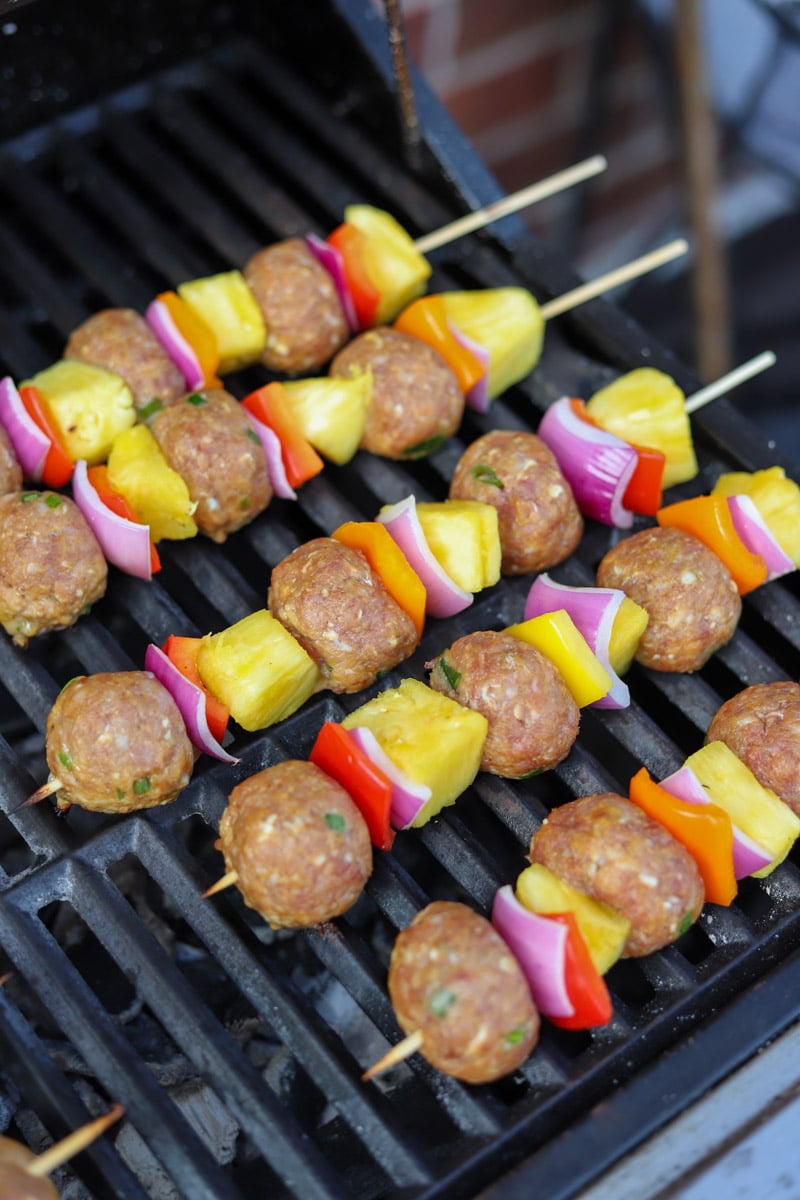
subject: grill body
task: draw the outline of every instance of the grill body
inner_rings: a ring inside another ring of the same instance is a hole
[[[200,895],[222,870],[213,841],[226,796],[236,781],[283,756],[307,757],[322,721],[339,718],[371,696],[314,698],[295,717],[264,733],[236,738],[237,767],[201,761],[190,786],[172,806],[120,819],[18,806],[44,777],[43,729],[58,688],[76,674],[142,666],[146,644],[222,628],[264,604],[271,567],[296,545],[408,495],[440,500],[463,447],[489,427],[534,428],[547,405],[564,393],[586,396],[624,369],[650,364],[668,370],[690,392],[697,381],[627,315],[599,300],[548,328],[542,364],[484,417],[469,414],[458,436],[430,461],[395,464],[361,454],[344,468],[331,467],[220,547],[199,541],[162,546],[163,571],[150,585],[113,573],[107,596],[72,629],[21,650],[0,640],[0,969],[15,972],[0,994],[0,1118],[28,1136],[58,1135],[113,1099],[124,1104],[130,1122],[117,1148],[103,1142],[75,1164],[84,1186],[96,1196],[287,1197],[463,1197],[539,1186],[551,1200],[567,1197],[795,1020],[800,1002],[798,852],[768,882],[746,881],[730,910],[706,909],[696,928],[663,953],[612,968],[614,1021],[593,1037],[546,1028],[540,1046],[517,1074],[491,1087],[470,1088],[437,1074],[418,1056],[374,1085],[362,1085],[359,1074],[398,1036],[384,979],[393,937],[430,898],[463,899],[487,913],[496,889],[523,869],[530,835],[553,805],[592,791],[621,790],[641,764],[662,778],[698,746],[719,702],[748,684],[800,675],[800,606],[794,577],[750,595],[736,637],[696,677],[671,677],[631,670],[632,709],[621,713],[585,712],[576,749],[555,772],[518,783],[482,776],[456,806],[423,830],[399,835],[391,855],[379,855],[364,899],[333,926],[291,935],[274,934],[230,892],[207,902]],[[71,329],[102,306],[144,308],[156,292],[190,278],[242,265],[254,250],[282,237],[334,228],[347,202],[367,201],[389,209],[414,233],[425,232],[497,191],[487,173],[423,87],[418,95],[426,140],[424,168],[414,176],[402,164],[380,24],[369,6],[307,4],[304,35],[290,16],[233,6],[168,5],[172,32],[126,28],[113,4],[109,22],[69,34],[63,97],[49,74],[42,98],[31,96],[33,63],[43,67],[54,10],[37,3],[14,13],[24,40],[15,118],[4,95],[0,183],[0,368],[18,380],[58,359]],[[522,284],[543,300],[572,286],[573,271],[512,219],[496,232],[435,252],[432,289]],[[702,474],[682,494],[708,489],[721,470],[787,463],[723,400],[694,419]],[[530,579],[505,580],[456,619],[428,623],[418,652],[380,686],[424,674],[424,663],[463,632],[519,621]],[[614,532],[590,526],[576,555],[554,574],[566,583],[588,583]],[[265,375],[257,370],[227,380],[240,397]],[[103,58],[110,45],[126,47],[125,61]]]

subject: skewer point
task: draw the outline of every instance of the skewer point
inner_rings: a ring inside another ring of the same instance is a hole
[[[208,898],[230,886],[235,885],[238,881],[238,872],[233,869],[224,875],[212,885],[203,893],[201,898]]]
[[[387,1070],[403,1061],[418,1051],[423,1043],[423,1034],[421,1030],[416,1030],[404,1038],[394,1046],[380,1059],[369,1068],[362,1076],[362,1081],[368,1081]]]
[[[89,1146],[113,1124],[121,1118],[125,1110],[121,1105],[115,1103],[106,1114],[89,1122],[50,1147],[24,1167],[25,1172],[31,1176],[42,1178],[49,1175],[60,1166]]]
[[[47,798],[47,797],[56,793],[64,786],[60,780],[51,777],[48,781],[31,794],[23,801],[9,811],[10,815],[26,808],[31,807]]]

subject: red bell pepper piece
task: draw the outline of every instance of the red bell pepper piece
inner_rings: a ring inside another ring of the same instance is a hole
[[[385,774],[371,761],[342,726],[329,720],[322,725],[310,755],[310,760],[343,786],[349,793],[362,814],[367,825],[373,845],[382,850],[391,850],[395,834],[389,823],[392,793],[392,784]]]
[[[30,385],[19,388],[19,394],[25,409],[31,419],[50,442],[42,473],[42,482],[49,487],[62,487],[73,477],[74,463],[64,445],[59,433],[48,412],[44,401],[38,388]]]
[[[460,389],[466,395],[480,381],[487,370],[474,354],[459,342],[453,333],[447,317],[444,300],[441,295],[431,295],[417,299],[407,306],[394,322],[394,328],[428,344],[442,356],[456,375]]]
[[[655,516],[661,506],[663,481],[666,462],[666,455],[659,450],[628,443],[638,453],[636,466],[623,496],[623,506],[630,511],[642,515]],[[584,402],[579,399],[570,399],[571,407],[579,418],[599,428],[604,428],[587,413]]]
[[[347,223],[342,223],[328,236],[327,241],[338,250],[342,258],[344,273],[361,330],[374,326],[380,299],[380,291],[370,278],[364,258],[365,233],[354,225]]]
[[[170,635],[161,649],[182,674],[205,694],[206,702],[206,718],[211,735],[221,744],[223,740],[229,719],[229,709],[206,688],[202,681],[197,666],[197,653],[202,639],[175,635]]]
[[[656,518],[659,525],[675,527],[693,535],[706,544],[721,560],[729,570],[741,595],[745,594],[764,583],[768,575],[766,563],[763,558],[747,549],[736,531],[726,497],[719,495],[705,495],[678,502],[658,510]]]
[[[126,497],[112,486],[109,480],[107,467],[103,464],[88,468],[87,479],[94,488],[103,504],[111,511],[123,518],[138,524],[143,523]],[[161,568],[160,556],[151,538],[150,545],[150,565],[152,574],[158,572]]]
[[[242,400],[243,406],[256,418],[273,430],[281,443],[281,454],[288,482],[294,489],[323,470],[324,461],[306,439],[300,429],[280,383],[272,382],[252,392]]]
[[[549,1017],[553,1024],[569,1030],[580,1030],[608,1024],[612,1018],[613,1008],[606,983],[595,967],[573,912],[556,914],[547,914],[547,918],[566,926],[568,933],[565,943],[565,980],[570,1001],[575,1011],[571,1017]]]

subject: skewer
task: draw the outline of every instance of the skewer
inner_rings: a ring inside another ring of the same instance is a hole
[[[539,181],[452,222],[417,239],[414,244],[419,253],[424,254],[492,223],[600,173],[606,169],[607,161],[603,155],[596,155],[582,162]]]
[[[395,1045],[380,1059],[361,1075],[362,1081],[366,1082],[403,1061],[418,1051],[423,1043],[423,1034],[421,1030],[416,1030],[408,1035]]]
[[[0,976],[0,987],[4,986],[8,981],[12,978],[13,972],[8,972]]]
[[[238,881],[238,873],[235,869],[226,873],[203,893],[201,898],[208,898],[229,887],[235,885]]]
[[[38,1178],[45,1177],[89,1146],[108,1128],[123,1116],[125,1109],[116,1103],[106,1114],[80,1127],[35,1158],[24,1167],[25,1173]]]
[[[577,287],[561,296],[541,305],[541,314],[545,321],[562,314],[624,283],[639,277],[679,257],[688,251],[689,245],[685,239],[679,238]]]
[[[34,805],[59,791],[64,786],[61,781],[53,777],[35,791],[13,810],[15,812]]]
[[[685,401],[685,409],[688,414],[692,414],[700,408],[774,365],[776,361],[776,357],[773,351],[765,351],[752,359],[727,373],[715,381],[700,389]]]

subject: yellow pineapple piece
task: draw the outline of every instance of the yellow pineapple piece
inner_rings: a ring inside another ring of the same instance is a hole
[[[534,646],[551,661],[561,674],[576,703],[580,707],[593,703],[608,693],[612,686],[612,680],[593,652],[567,612],[561,609],[542,614],[506,628],[506,632]]]
[[[323,456],[338,465],[344,464],[354,456],[362,438],[372,391],[372,375],[370,370],[348,378],[323,377],[283,382],[282,386],[285,396],[306,440]]]
[[[649,620],[649,615],[646,610],[628,597],[624,597],[615,617],[609,642],[609,662],[616,673],[621,676],[629,669],[635,655],[640,640]]]
[[[733,472],[721,475],[711,492],[722,496],[745,494],[751,497],[764,521],[777,542],[796,566],[800,566],[800,488],[795,481],[787,477],[783,468],[778,465],[752,473],[744,472]]]
[[[364,251],[364,264],[370,279],[381,294],[374,325],[385,325],[414,299],[423,293],[432,269],[424,256],[416,249],[413,239],[389,213],[368,204],[345,206],[344,219],[367,235]]]
[[[540,915],[573,912],[596,969],[602,976],[621,957],[630,929],[630,921],[614,908],[572,887],[542,864],[532,864],[519,875],[516,882],[516,897],[525,907]]]
[[[61,360],[19,385],[36,387],[69,455],[74,461],[85,459],[90,466],[105,462],[112,443],[117,434],[133,425],[137,419],[133,394],[122,378],[102,368],[75,360]]]
[[[198,531],[193,516],[197,504],[191,500],[188,488],[180,474],[170,467],[148,426],[139,424],[118,434],[111,446],[107,463],[109,480],[113,487],[126,497],[142,522],[149,525],[151,539],[155,542],[165,539],[180,540],[194,537]]]
[[[527,376],[539,360],[542,350],[545,324],[538,304],[526,289],[515,287],[441,293],[447,315],[457,329],[483,347],[489,354],[487,389],[490,400]]]
[[[253,613],[217,634],[206,635],[201,641],[197,658],[197,667],[203,683],[212,694],[229,708],[232,718],[243,728],[249,731],[264,729],[292,714],[312,695],[320,681],[320,674],[315,663],[297,641],[266,609]]]
[[[624,375],[593,395],[586,405],[586,413],[603,428],[633,444],[663,452],[666,458],[663,488],[694,478],[698,471],[689,418],[686,412],[684,394],[669,376],[653,368],[639,368]]]
[[[762,786],[749,769],[723,741],[713,741],[706,744],[687,759],[684,765],[691,769],[708,794],[711,801],[728,812],[732,821],[740,830],[773,856],[773,860],[767,867],[753,873],[758,878],[771,873],[787,856],[800,832],[800,820],[775,792]]]
[[[398,688],[387,690],[351,713],[342,723],[347,730],[360,726],[370,729],[389,758],[414,782],[431,788],[431,797],[414,820],[413,827],[420,827],[457,798],[474,780],[480,765],[488,724],[483,715],[461,705],[417,680],[409,678],[403,680]]]
[[[262,313],[241,272],[234,270],[180,284],[177,289],[180,296],[214,333],[220,357],[219,374],[225,374],[259,362],[266,344],[267,332]]]
[[[416,511],[430,550],[448,575],[465,591],[476,593],[497,583],[501,572],[501,549],[497,509],[493,506],[478,501],[449,499],[442,502],[417,502]]]

